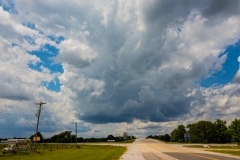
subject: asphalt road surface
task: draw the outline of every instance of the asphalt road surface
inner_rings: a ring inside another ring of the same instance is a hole
[[[134,142],[134,143],[129,145],[128,152],[120,159],[127,160],[157,160],[240,160],[240,157],[223,154],[204,151],[203,149],[182,147],[181,145],[173,144],[167,144],[151,139],[139,139]]]

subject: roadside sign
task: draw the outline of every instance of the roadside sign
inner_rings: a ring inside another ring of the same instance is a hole
[[[40,137],[39,136],[37,137],[33,137],[33,141],[35,142],[36,141],[40,141]],[[35,139],[36,139],[36,140],[35,141]]]

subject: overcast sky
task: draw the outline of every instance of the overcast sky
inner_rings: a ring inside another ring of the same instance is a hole
[[[19,1],[9,0],[0,0],[0,121],[0,137],[28,137],[35,133],[37,119],[35,115],[39,106],[33,104],[41,101],[47,103],[43,108],[40,119],[39,131],[47,138],[66,130],[75,130],[74,122],[78,122],[78,137],[105,137],[110,134],[118,136],[125,132],[140,137],[144,137],[151,134],[168,134],[180,124],[186,125],[201,120],[214,121],[218,119],[226,120],[229,124],[234,118],[240,118],[240,74],[239,70],[240,54],[240,0],[184,0],[180,1],[172,0],[66,0],[47,0],[35,1],[23,0]]]

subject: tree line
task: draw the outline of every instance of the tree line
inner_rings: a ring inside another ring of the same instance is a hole
[[[37,136],[40,137],[40,141],[36,143],[76,143],[76,135],[70,133],[73,131],[65,131],[63,132],[62,132],[49,138],[44,138],[40,132],[37,133]],[[77,141],[78,143],[83,142],[107,142],[109,140],[119,142],[125,141],[124,137],[120,136],[116,136],[116,137],[112,135],[108,135],[107,137],[99,138],[87,138],[77,137]],[[128,136],[127,139],[135,139],[135,137],[133,136]],[[33,134],[29,139],[33,140],[35,136],[35,134]]]
[[[197,122],[198,123],[189,124],[186,126],[182,125],[178,125],[176,129],[173,130],[170,134],[171,135],[165,134],[167,135],[153,136],[151,135],[146,138],[150,138],[159,139],[165,141],[177,142],[181,142],[202,143],[228,143],[232,142],[236,143],[240,143],[240,119],[234,119],[229,126],[226,126],[227,122],[223,120],[218,119],[214,121],[214,122],[202,120]]]
[[[60,133],[53,136],[49,138],[44,138],[40,131],[37,133],[37,137],[40,137],[40,140],[35,143],[76,143],[76,135],[72,134],[71,135],[72,131],[64,131]],[[126,140],[135,139],[137,139],[133,136],[128,135],[127,137],[119,136],[108,135],[107,137],[97,138],[93,138],[95,137],[89,138],[77,137],[77,141],[78,143],[85,142],[105,142],[109,141],[122,142]],[[34,134],[29,137],[33,143],[34,139],[34,138],[36,134]],[[15,137],[12,139],[27,139],[29,138],[24,137],[25,138],[19,138]],[[0,143],[2,140],[6,140],[9,138],[0,138]]]

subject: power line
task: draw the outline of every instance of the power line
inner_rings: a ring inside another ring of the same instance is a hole
[[[13,113],[8,112],[0,111],[1,114],[5,114],[17,116],[27,116],[25,117],[30,116],[36,116],[34,115],[25,115]]]

